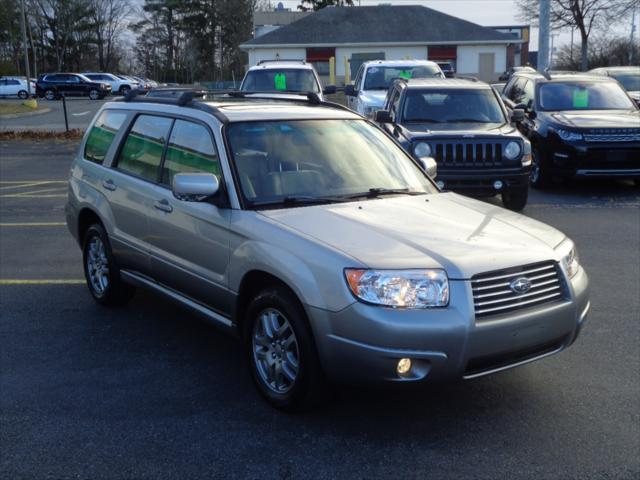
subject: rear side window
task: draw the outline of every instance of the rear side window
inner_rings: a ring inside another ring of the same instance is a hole
[[[170,186],[176,173],[213,173],[220,179],[220,166],[214,143],[209,131],[202,125],[182,120],[176,120],[171,133],[162,172],[161,182]]]
[[[104,110],[101,114],[91,129],[85,145],[84,157],[89,160],[98,164],[102,164],[109,149],[115,137],[127,116],[127,113],[122,111],[114,111]]]
[[[139,115],[136,120],[127,137],[121,150],[117,164],[117,168],[121,170],[154,182],[157,180],[164,147],[173,119],[149,115]]]

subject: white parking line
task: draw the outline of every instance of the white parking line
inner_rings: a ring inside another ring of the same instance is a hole
[[[84,279],[0,279],[0,286],[3,285],[7,286],[8,285],[75,285],[82,284],[86,283]]]
[[[0,227],[49,227],[66,226],[66,222],[4,222],[0,223]]]

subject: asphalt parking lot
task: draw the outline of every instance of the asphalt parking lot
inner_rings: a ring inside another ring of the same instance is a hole
[[[161,298],[141,291],[125,309],[108,309],[95,305],[83,284],[80,251],[64,226],[65,181],[76,142],[0,142],[0,479],[126,478],[332,478],[638,479],[640,470],[640,190],[630,183],[593,181],[557,187],[546,193],[533,192],[524,214],[559,227],[577,242],[582,261],[591,279],[592,311],[584,332],[575,345],[559,355],[514,370],[476,380],[407,390],[338,389],[332,402],[314,412],[289,416],[269,408],[259,397],[250,379],[238,342],[216,331]]]

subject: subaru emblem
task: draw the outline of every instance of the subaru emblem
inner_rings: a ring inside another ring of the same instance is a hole
[[[515,279],[510,282],[509,287],[514,293],[519,294],[523,294],[529,291],[532,286],[531,282],[528,278],[524,277],[520,277]]]

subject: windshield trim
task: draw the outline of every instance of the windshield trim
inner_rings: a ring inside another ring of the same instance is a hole
[[[320,121],[328,120],[351,121],[362,121],[367,123],[381,132],[396,145],[400,152],[414,164],[433,188],[434,192],[425,192],[425,194],[430,194],[439,193],[440,191],[434,180],[430,178],[422,168],[417,160],[404,149],[397,139],[391,135],[375,123],[366,118],[350,118],[327,116],[328,117],[317,118],[295,117],[287,119],[257,119],[240,120],[226,123],[222,125],[221,132],[224,147],[224,151],[231,174],[232,180],[234,184],[236,196],[241,209],[247,211],[276,207],[271,205],[260,208],[255,208],[255,203],[246,198],[239,179],[239,174],[229,139],[228,134],[228,126],[238,123],[274,123],[286,121],[309,121],[313,120]],[[322,204],[302,205],[304,204],[295,204],[282,208],[294,208],[323,205]],[[363,201],[361,197],[360,199],[354,199],[353,202]],[[352,203],[351,199],[340,203]],[[368,199],[369,200],[380,199],[380,197]]]

